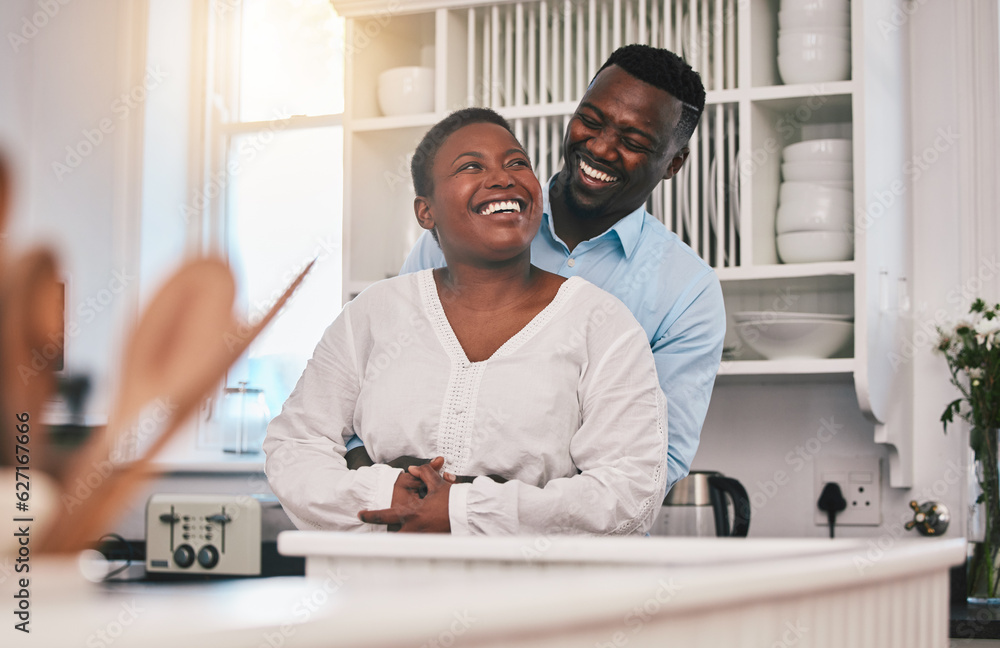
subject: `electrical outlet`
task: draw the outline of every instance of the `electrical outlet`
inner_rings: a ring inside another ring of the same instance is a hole
[[[825,526],[829,523],[827,513],[818,509],[815,503],[819,498],[825,483],[834,482],[839,485],[847,506],[845,510],[837,514],[836,525],[878,526],[881,522],[881,484],[880,457],[870,456],[851,457],[817,456],[814,463],[814,496],[813,500],[815,524]]]

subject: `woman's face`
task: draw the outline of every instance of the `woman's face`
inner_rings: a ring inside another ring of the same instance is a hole
[[[541,187],[533,171],[528,157],[511,133],[499,125],[488,123],[475,123],[458,129],[447,138],[436,154],[431,171],[433,190],[430,197],[416,197],[415,210],[421,226],[427,229],[436,227],[440,245],[449,264],[460,261],[476,264],[506,261],[529,251],[531,241],[539,228],[542,209]]]

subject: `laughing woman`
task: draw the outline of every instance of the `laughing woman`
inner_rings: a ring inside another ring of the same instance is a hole
[[[553,533],[630,534],[647,532],[659,507],[666,479],[666,408],[645,334],[620,301],[580,278],[565,279],[530,265],[530,243],[539,227],[542,210],[541,189],[528,157],[503,118],[487,109],[470,108],[452,114],[430,130],[417,148],[412,164],[416,219],[435,234],[448,265],[376,283],[348,304],[325,333],[281,413],[270,424],[265,445],[268,480],[293,521],[302,529],[441,532],[460,534],[520,534]],[[356,433],[375,464],[348,471],[345,445]],[[388,463],[402,456],[435,457],[431,463],[400,470]],[[481,477],[456,484],[455,474]]]

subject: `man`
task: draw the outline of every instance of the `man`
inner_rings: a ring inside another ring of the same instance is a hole
[[[661,180],[674,178],[690,154],[687,144],[704,108],[705,94],[699,75],[671,51],[631,44],[616,50],[596,75],[569,122],[563,145],[564,168],[545,186],[543,223],[531,246],[532,264],[565,277],[580,276],[613,294],[627,306],[644,329],[652,349],[660,383],[668,401],[668,488],[688,474],[699,440],[721,355],[726,325],[721,288],[715,273],[696,253],[646,211],[645,204]],[[423,234],[402,267],[402,274],[444,265],[444,258],[432,236]],[[352,440],[349,450],[361,444]]]

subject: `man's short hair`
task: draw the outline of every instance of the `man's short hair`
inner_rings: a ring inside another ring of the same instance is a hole
[[[637,44],[630,44],[615,50],[597,73],[612,65],[616,65],[634,77],[642,81],[667,92],[682,103],[682,112],[673,134],[673,142],[681,147],[687,143],[696,127],[704,108],[706,94],[699,74],[679,56],[668,50]]]
[[[491,123],[501,126],[513,135],[510,125],[505,118],[488,108],[473,107],[459,110],[450,114],[430,129],[425,135],[417,147],[410,165],[414,189],[417,196],[429,197],[433,192],[432,168],[439,149],[451,134],[465,126],[478,123]]]

